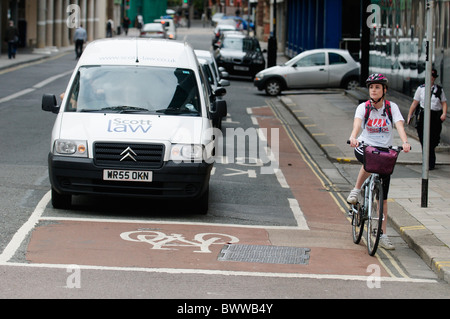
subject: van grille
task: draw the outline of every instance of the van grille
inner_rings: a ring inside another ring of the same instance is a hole
[[[94,144],[94,156],[95,164],[99,166],[117,167],[140,168],[160,168],[163,162],[165,149],[164,144],[139,144],[117,143],[107,143],[99,142]]]

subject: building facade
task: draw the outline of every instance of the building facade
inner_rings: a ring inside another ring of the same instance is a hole
[[[74,31],[78,25],[82,25],[87,31],[89,41],[105,37],[106,33],[106,21],[111,18],[119,25],[120,21],[122,6],[122,0],[2,0],[0,7],[0,32],[2,39],[9,20],[13,20],[18,28],[20,33],[19,42],[19,47],[23,47],[39,49],[56,48],[70,46],[73,42],[73,35]],[[2,52],[6,49],[2,40]]]

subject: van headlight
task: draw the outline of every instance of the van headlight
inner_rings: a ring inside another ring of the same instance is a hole
[[[191,162],[201,162],[203,159],[203,152],[204,148],[203,145],[195,144],[174,144],[171,149],[170,160],[177,162],[182,162],[186,161]]]
[[[55,141],[54,146],[54,154],[65,156],[84,157],[88,157],[87,141],[75,140],[67,140],[59,139]]]

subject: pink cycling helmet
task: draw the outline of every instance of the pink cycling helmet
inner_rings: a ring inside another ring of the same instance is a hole
[[[366,81],[366,86],[368,87],[372,84],[377,83],[381,84],[387,87],[388,83],[388,80],[383,74],[375,73],[369,76]]]

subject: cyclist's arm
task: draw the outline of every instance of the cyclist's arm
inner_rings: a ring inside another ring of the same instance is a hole
[[[400,138],[403,142],[403,146],[402,144],[403,150],[406,154],[407,153],[410,151],[410,145],[407,140],[407,135],[404,128],[404,122],[405,121],[401,120],[395,123],[396,128],[398,132]]]
[[[358,117],[355,117],[354,120],[353,124],[353,128],[349,139],[350,143],[351,146],[354,147],[358,146],[359,144],[357,137],[359,133],[361,127],[362,121],[362,119]]]

